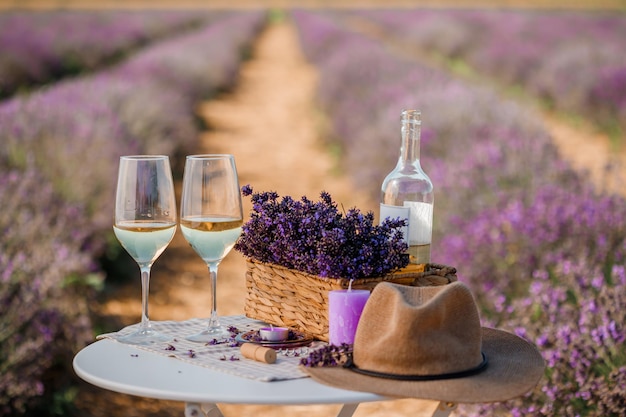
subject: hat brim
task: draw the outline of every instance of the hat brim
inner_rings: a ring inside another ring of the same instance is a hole
[[[460,378],[430,381],[403,381],[363,375],[342,367],[302,367],[305,372],[318,382],[338,388],[374,393],[380,395],[401,398],[415,398],[460,403],[479,403],[504,401],[520,396],[534,388],[544,372],[545,364],[541,355],[534,345],[511,333],[491,328],[483,328],[482,349],[488,360],[488,365],[485,370],[477,374]]]

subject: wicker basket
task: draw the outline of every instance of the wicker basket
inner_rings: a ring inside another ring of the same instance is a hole
[[[276,265],[258,262],[248,259],[247,264],[246,282],[247,292],[244,308],[246,316],[277,326],[290,327],[306,333],[320,340],[328,341],[328,291],[348,288],[349,280],[316,276]],[[377,284],[384,281],[413,286],[429,286],[444,285],[457,280],[455,268],[437,264],[428,264],[424,265],[413,265],[394,273],[381,277],[356,279],[352,283],[352,288],[372,290]]]

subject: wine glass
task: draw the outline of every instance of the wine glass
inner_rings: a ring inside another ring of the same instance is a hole
[[[173,238],[176,228],[176,203],[172,175],[168,156],[137,155],[137,156],[120,156],[116,199],[114,233],[121,244],[134,260],[138,263],[141,273],[142,299],[142,311],[141,322],[138,330],[118,340],[122,342],[133,344],[148,344],[167,341],[171,338],[156,331],[151,326],[148,313],[148,303],[150,272],[152,265],[165,249]]]
[[[212,307],[208,326],[200,333],[187,337],[189,341],[202,342],[221,341],[230,337],[230,333],[220,324],[217,309],[216,287],[218,268],[221,261],[233,247],[240,234],[243,221],[243,210],[234,156],[226,154],[187,155],[184,171],[180,221],[182,233],[191,246],[208,266],[211,281]]]

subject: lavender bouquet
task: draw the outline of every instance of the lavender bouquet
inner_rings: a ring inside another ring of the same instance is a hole
[[[242,187],[242,195],[251,197],[253,207],[250,219],[243,225],[242,233],[234,248],[247,257],[260,262],[274,264],[321,277],[352,279],[382,276],[408,265],[407,247],[402,235],[402,229],[406,220],[388,219],[378,225],[374,225],[374,215],[371,211],[364,214],[355,207],[342,214],[328,192],[321,192],[319,201],[315,202],[303,196],[299,201],[287,196],[280,198],[276,192],[253,193],[252,187],[248,185]]]

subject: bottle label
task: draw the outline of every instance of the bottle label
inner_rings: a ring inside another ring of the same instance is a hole
[[[381,221],[387,218],[393,219],[398,218],[408,220],[408,225],[402,229],[405,242],[408,246],[415,245],[421,245],[430,244],[432,239],[433,205],[422,202],[413,202],[405,201],[403,206],[396,206],[380,203],[380,217]]]
[[[404,201],[404,207],[410,209],[409,228],[409,245],[419,245],[430,244],[432,240],[433,207],[432,204],[421,202]]]

